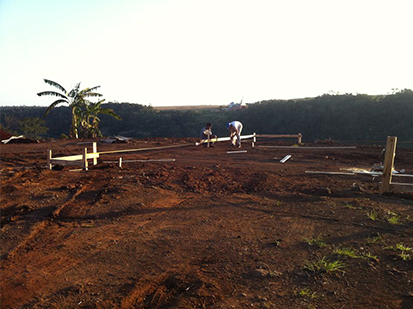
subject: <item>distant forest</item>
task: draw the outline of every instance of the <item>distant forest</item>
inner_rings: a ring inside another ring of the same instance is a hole
[[[226,123],[235,120],[241,121],[244,125],[243,133],[248,134],[255,132],[259,134],[303,134],[303,141],[326,140],[326,139],[346,141],[385,141],[388,135],[397,136],[400,141],[413,141],[413,90],[405,89],[393,94],[382,96],[373,96],[362,94],[324,95],[313,98],[290,100],[267,100],[247,105],[247,109],[238,110],[214,109],[172,110],[157,110],[149,106],[131,103],[105,103],[101,107],[110,108],[122,117],[121,121],[105,115],[100,116],[101,121],[100,128],[104,136],[119,135],[136,138],[155,137],[199,137],[200,131],[207,121],[213,124],[213,133],[222,136],[227,136]],[[44,117],[47,106],[41,107],[23,107],[11,106],[0,108],[0,123],[3,129],[13,134],[23,134],[21,125],[28,119],[37,118],[44,119],[43,126],[48,128],[46,133],[42,132],[42,137],[49,138],[59,138],[64,134],[68,135],[71,122],[70,108],[62,106],[51,110],[50,114]]]

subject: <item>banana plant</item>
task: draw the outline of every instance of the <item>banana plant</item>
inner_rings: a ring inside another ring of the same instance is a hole
[[[71,108],[72,121],[70,130],[70,134],[69,134],[71,138],[78,138],[78,124],[79,122],[77,118],[78,114],[77,111],[87,104],[88,101],[87,98],[92,97],[99,97],[103,95],[94,91],[101,86],[97,86],[90,88],[86,88],[80,91],[80,83],[77,83],[73,89],[68,92],[65,88],[56,82],[52,81],[53,80],[44,79],[44,82],[58,89],[60,92],[54,91],[45,91],[37,93],[38,96],[54,96],[59,98],[51,104],[47,109],[44,116],[47,116],[51,110],[60,104],[66,104]]]
[[[79,114],[80,126],[82,131],[83,137],[94,138],[102,135],[101,130],[100,132],[99,125],[101,120],[98,116],[99,114],[103,114],[111,116],[118,120],[122,120],[120,116],[110,108],[104,108],[100,105],[106,100],[104,99],[95,103],[91,102],[85,102],[84,109],[78,109]]]

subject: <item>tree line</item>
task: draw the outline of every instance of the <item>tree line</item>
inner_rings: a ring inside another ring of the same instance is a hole
[[[247,109],[231,111],[223,108],[206,110],[157,110],[150,106],[132,103],[103,103],[100,107],[112,111],[123,120],[118,120],[109,115],[103,114],[99,116],[100,130],[103,136],[118,135],[137,138],[154,137],[199,137],[200,131],[207,121],[213,124],[213,133],[222,136],[227,136],[226,123],[235,120],[241,121],[244,125],[243,133],[248,134],[255,132],[259,134],[293,134],[302,133],[305,140],[311,141],[324,139],[361,141],[372,140],[384,141],[388,135],[398,136],[399,140],[413,141],[413,90],[405,89],[396,93],[382,96],[372,96],[364,94],[326,94],[313,98],[290,100],[266,100],[249,104]],[[49,129],[41,134],[45,138],[51,137],[58,138],[69,132],[72,125],[71,112],[70,107],[61,106],[50,109],[48,115],[44,116],[48,107],[11,107],[1,107],[0,122],[2,128],[13,133],[23,133],[21,123],[30,119],[39,119],[44,122],[36,125]]]

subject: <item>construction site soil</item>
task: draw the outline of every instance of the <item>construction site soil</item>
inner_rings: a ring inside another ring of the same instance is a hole
[[[346,308],[413,308],[413,193],[379,194],[381,177],[362,174],[350,174],[349,170],[368,170],[382,160],[382,147],[374,146],[347,147],[331,143],[314,143],[293,147],[294,142],[274,140],[258,141],[255,149],[245,140],[240,153],[225,141],[210,148],[194,145],[196,139],[142,139],[123,144],[98,144],[98,151],[161,147],[175,145],[180,147],[100,155],[98,164],[83,172],[69,166],[46,169],[46,151],[52,148],[54,157],[81,153],[84,147],[91,149],[91,141],[54,140],[31,144],[7,144],[1,146],[1,308],[304,308],[309,309]],[[413,175],[413,149],[397,148],[395,169]],[[412,177],[394,177],[392,181],[412,183]],[[339,172],[348,174],[315,174],[306,171]],[[279,161],[287,155],[292,155],[284,164]],[[122,168],[117,164],[120,156],[123,160]]]

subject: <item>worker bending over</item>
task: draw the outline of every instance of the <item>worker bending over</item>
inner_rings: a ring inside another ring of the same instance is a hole
[[[205,127],[201,130],[201,135],[200,133],[201,140],[216,139],[217,137],[216,135],[212,135],[212,125],[211,123],[207,123]],[[211,142],[210,146],[213,147],[214,143],[215,142]],[[207,145],[206,143],[205,146]]]
[[[232,146],[238,146],[238,148],[241,148],[241,134],[243,126],[241,122],[237,121],[232,121],[227,124],[227,129],[228,129],[230,133],[230,137],[232,144]]]

